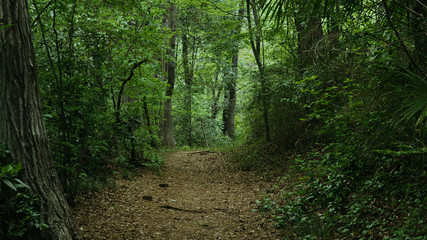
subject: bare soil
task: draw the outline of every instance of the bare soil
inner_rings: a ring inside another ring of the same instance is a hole
[[[93,194],[82,196],[73,212],[79,228],[84,238],[93,240],[102,239],[192,239],[280,239],[278,231],[259,213],[253,211],[257,206],[255,201],[265,195],[265,191],[270,184],[252,172],[230,171],[224,157],[216,153],[204,151],[194,151],[192,152],[178,152],[169,154],[166,158],[166,165],[160,174],[146,170],[140,170],[133,180],[118,179],[116,188],[103,190]]]

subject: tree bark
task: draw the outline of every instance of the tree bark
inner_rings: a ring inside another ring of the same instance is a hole
[[[167,10],[168,12],[167,16],[165,16],[164,23],[165,27],[170,28],[173,34],[170,38],[168,42],[169,47],[166,52],[166,59],[163,60],[165,63],[164,69],[167,74],[167,81],[168,85],[166,91],[166,96],[167,98],[164,104],[164,118],[161,124],[162,142],[163,146],[170,148],[175,148],[175,142],[173,132],[172,107],[172,98],[175,80],[175,73],[176,65],[175,61],[176,33],[175,35],[176,27],[176,6],[173,2],[168,2],[169,6]]]
[[[187,142],[191,147],[192,145],[192,87],[193,73],[192,66],[190,66],[189,59],[189,49],[188,42],[189,44],[187,33],[184,32],[182,35],[182,55],[184,72],[184,76],[186,95],[184,101],[186,109],[186,113],[187,117],[186,118],[187,138]]]
[[[41,103],[39,97],[36,73],[34,52],[29,20],[28,3],[24,0],[0,0],[0,20],[6,27],[0,30],[0,142],[5,143],[11,152],[14,161],[23,163],[23,177],[26,182],[39,197],[41,205],[41,213],[43,220],[50,226],[46,230],[33,236],[32,239],[77,239],[77,230],[69,207],[64,196],[54,165],[49,146],[41,111]]]
[[[315,46],[318,41],[323,37],[322,23],[320,17],[315,15],[311,16],[306,16],[302,14],[294,14],[294,21],[297,32],[298,42],[298,50],[299,66],[301,74],[304,73],[306,66],[315,61]],[[297,4],[296,4],[296,8],[301,12],[306,10]]]
[[[235,49],[232,56],[231,67],[231,74],[227,77],[226,82],[226,89],[224,95],[224,102],[223,119],[223,134],[231,138],[235,138],[235,117],[236,95],[236,83],[238,71],[238,57],[239,49]]]

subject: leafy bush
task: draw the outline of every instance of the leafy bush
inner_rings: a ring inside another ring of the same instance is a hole
[[[354,157],[354,152],[343,153],[334,146],[328,146],[321,152],[312,152],[305,156],[301,156],[296,166],[307,175],[294,191],[283,195],[281,201],[286,202],[286,205],[279,205],[267,199],[263,201],[261,207],[272,214],[278,227],[283,229],[290,236],[299,236],[299,239],[305,239],[309,236],[314,239],[329,239],[333,238],[344,239],[354,238],[365,239],[424,239],[426,230],[425,224],[426,202],[427,196],[423,188],[426,178],[425,172],[420,171],[415,174],[406,168],[404,159],[410,156],[396,158],[380,154],[369,163],[367,158]],[[419,156],[412,156],[411,161],[420,161],[425,150],[418,153],[411,153]],[[373,166],[378,163],[380,167]]]
[[[316,133],[323,141],[316,144],[307,152],[296,156],[294,165],[303,176],[302,181],[291,194],[283,195],[282,200],[285,204],[276,204],[271,200],[265,199],[260,205],[265,211],[270,212],[278,227],[283,229],[289,238],[309,239],[426,239],[426,204],[427,195],[424,188],[427,178],[425,163],[427,149],[422,138],[416,133],[426,128],[420,124],[418,128],[402,125],[397,127],[391,124],[394,112],[387,109],[394,100],[393,96],[381,97],[381,105],[375,101],[380,93],[366,90],[362,84],[356,84],[349,79],[336,86],[317,88],[325,82],[320,78],[311,78],[304,81],[306,92],[314,97],[307,101],[306,107],[309,113],[304,121],[322,121],[322,125]],[[364,96],[357,99],[353,96]]]
[[[19,172],[22,168],[21,163],[16,164],[10,164],[0,167],[0,235],[10,240],[17,239],[21,239],[33,231],[42,230],[48,226],[42,221],[39,211],[39,201],[36,195],[30,194],[30,188],[21,180],[18,177]],[[0,146],[0,159],[3,163],[7,156],[7,152],[4,147]]]
[[[163,157],[156,151],[148,151],[144,152],[144,157],[145,161],[141,164],[144,166],[148,167],[157,172],[160,172],[161,168],[163,165],[165,161]]]

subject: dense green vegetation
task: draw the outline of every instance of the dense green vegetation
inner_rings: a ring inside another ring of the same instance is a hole
[[[128,170],[142,166],[160,167],[163,161],[158,152],[166,145],[164,141],[168,101],[172,102],[172,122],[174,143],[179,148],[225,146],[239,146],[232,152],[241,169],[263,169],[282,168],[277,188],[278,196],[261,200],[260,208],[272,218],[287,239],[426,239],[426,212],[427,64],[427,6],[418,0],[354,0],[350,1],[306,0],[208,0],[146,1],[124,0],[117,1],[97,0],[31,0],[30,11],[43,115],[55,164],[68,200],[71,204],[77,195],[104,186],[114,174],[126,175]],[[17,223],[10,223],[12,233],[18,235],[27,228],[44,228],[33,208],[37,198],[12,188],[26,188],[24,183],[11,181],[20,169],[2,161],[1,188],[9,188],[5,194],[18,193],[14,197],[22,214],[29,215],[22,230],[14,230]]]
[[[21,239],[30,236],[31,232],[36,230],[45,228],[46,224],[42,220],[39,213],[39,204],[37,196],[30,193],[29,188],[22,180],[17,177],[22,168],[21,162],[15,165],[11,163],[0,168],[0,203],[0,215],[1,219],[0,226],[0,236],[9,239]],[[4,145],[0,145],[0,159],[2,163],[11,162],[9,153]]]

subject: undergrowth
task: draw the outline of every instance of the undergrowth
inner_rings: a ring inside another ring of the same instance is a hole
[[[292,189],[281,189],[280,194],[274,199],[266,198],[258,202],[261,210],[266,213],[274,220],[277,227],[283,230],[285,236],[292,239],[426,239],[426,208],[425,204],[427,197],[424,187],[426,182],[425,172],[414,173],[410,171],[405,171],[403,164],[405,164],[404,158],[394,158],[379,156],[372,160],[371,166],[362,165],[366,159],[357,158],[347,154],[343,155],[332,152],[335,147],[330,146],[320,151],[312,151],[305,155],[297,156],[289,174],[285,175],[285,179],[293,179],[295,183]],[[376,169],[376,164],[384,165]]]
[[[22,169],[21,163],[15,164],[11,163],[10,155],[4,145],[0,145],[0,235],[1,239],[10,239],[10,240],[30,238],[32,232],[41,230],[48,227],[43,221],[40,214],[40,205],[39,200],[36,195],[32,194],[29,186],[20,179],[20,172]]]
[[[287,160],[293,155],[289,153],[283,153],[271,146],[267,146],[264,144],[259,142],[257,143],[236,145],[233,149],[223,149],[230,157],[233,162],[233,170],[251,171],[255,171],[259,173],[266,172],[283,172],[288,169],[290,163],[291,162]]]
[[[239,169],[265,169],[286,166],[283,176],[293,184],[278,184],[277,188],[270,190],[272,194],[259,201],[259,209],[268,215],[278,228],[282,229],[285,239],[427,239],[427,192],[425,188],[427,184],[426,158],[427,154],[426,139],[426,127],[419,117],[404,118],[391,108],[401,110],[401,103],[394,101],[398,97],[406,97],[393,88],[406,88],[401,83],[386,79],[373,79],[368,83],[384,87],[393,86],[389,93],[381,95],[375,90],[366,87],[365,83],[348,79],[336,85],[327,82],[321,77],[311,77],[297,83],[301,85],[302,93],[310,97],[305,104],[307,115],[299,120],[309,126],[318,125],[308,131],[316,142],[303,142],[304,147],[294,151],[292,147],[286,149],[287,153],[278,154],[270,149],[268,144],[253,145],[235,154]],[[417,110],[417,116],[425,114],[424,110]]]

